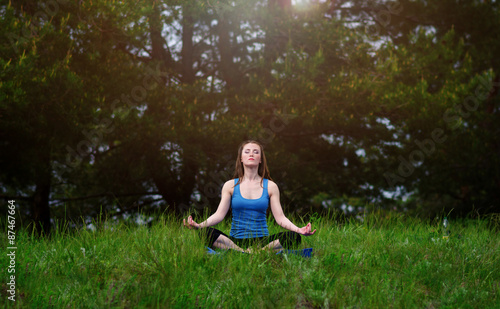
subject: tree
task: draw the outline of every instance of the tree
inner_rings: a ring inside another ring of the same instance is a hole
[[[177,215],[191,208],[216,208],[222,183],[232,176],[236,148],[243,139],[256,138],[265,144],[273,176],[282,189],[283,203],[293,211],[324,210],[321,200],[356,201],[362,206],[371,203],[392,204],[385,196],[389,190],[410,194],[417,210],[434,204],[467,212],[474,205],[487,208],[498,200],[498,144],[496,140],[498,105],[498,64],[492,55],[499,45],[480,29],[497,29],[498,4],[452,4],[448,1],[359,1],[311,2],[308,7],[293,6],[290,1],[227,1],[211,2],[165,0],[68,2],[60,0],[57,7],[23,1],[3,6],[1,60],[2,131],[11,134],[2,138],[2,195],[31,201],[35,208],[23,212],[49,227],[50,217],[91,218],[104,213],[117,216],[164,209]],[[441,18],[451,6],[457,17]],[[476,14],[487,16],[477,26],[473,21]],[[20,153],[19,141],[29,150]]]
[[[400,1],[396,2],[384,1],[361,1],[348,8],[339,2],[335,8],[356,21],[363,21],[362,25],[371,33],[390,42],[387,50],[381,53],[391,61],[378,60],[397,71],[397,80],[389,78],[388,88],[396,90],[384,89],[376,98],[382,102],[398,98],[398,110],[388,114],[387,119],[399,136],[400,153],[396,152],[390,156],[395,164],[406,165],[412,172],[411,182],[405,181],[401,174],[393,173],[388,180],[404,187],[406,191],[415,193],[419,212],[434,213],[444,209],[455,209],[456,213],[463,215],[471,211],[490,212],[498,202],[498,144],[493,135],[498,129],[493,123],[498,114],[499,62],[493,55],[500,47],[493,38],[498,37],[499,21],[498,3],[489,1]],[[399,157],[406,158],[416,151],[424,151],[417,145],[431,136],[431,129],[442,128],[448,140],[435,146],[436,151],[417,164],[404,163]],[[419,99],[407,93],[416,93],[416,86],[426,90]],[[379,76],[388,77],[382,71]]]
[[[92,89],[85,89],[81,83],[82,79],[72,69],[74,45],[65,30],[67,19],[61,18],[52,23],[47,20],[48,14],[39,14],[43,8],[28,4],[24,9],[10,5],[3,6],[1,56],[0,60],[2,67],[0,89],[2,119],[0,123],[1,131],[6,133],[1,142],[1,162],[3,195],[21,199],[31,206],[29,211],[24,208],[25,213],[29,213],[33,219],[38,232],[50,232],[50,202],[54,184],[52,164],[53,160],[62,160],[66,152],[65,146],[76,139],[80,130],[85,129],[94,107],[99,101]]]

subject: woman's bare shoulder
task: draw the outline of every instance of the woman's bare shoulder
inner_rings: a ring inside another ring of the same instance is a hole
[[[269,180],[268,183],[268,189],[271,190],[277,190],[279,191],[278,185],[274,182],[271,180]]]
[[[222,191],[226,191],[232,193],[233,191],[234,186],[235,182],[235,179],[231,179],[231,180],[226,181],[223,186]]]

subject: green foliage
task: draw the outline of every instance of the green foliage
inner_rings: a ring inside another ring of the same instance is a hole
[[[438,222],[430,224],[395,213],[386,212],[366,217],[364,223],[350,221],[339,225],[337,218],[320,217],[315,224],[318,231],[314,236],[303,238],[303,247],[315,248],[312,258],[303,258],[293,255],[277,255],[265,252],[250,255],[233,252],[218,256],[208,255],[196,232],[180,228],[180,223],[167,217],[148,228],[96,222],[98,231],[83,229],[71,233],[57,227],[51,239],[36,238],[23,231],[18,231],[18,249],[16,257],[17,307],[160,307],[183,308],[206,307],[238,308],[343,307],[442,307],[465,308],[471,307],[494,308],[500,304],[498,288],[500,262],[498,252],[500,244],[497,232],[488,228],[491,219],[451,221],[452,234],[448,241],[442,239]],[[270,224],[270,233],[281,231],[276,225]],[[9,257],[2,253],[0,260],[4,266]],[[226,231],[230,227],[224,222],[219,228]]]
[[[0,56],[0,130],[9,133],[0,141],[1,196],[21,200],[22,214],[42,221],[35,213],[47,214],[43,220],[50,223],[49,211],[56,218],[96,217],[102,212],[118,216],[163,209],[180,214],[191,208],[214,210],[218,206],[221,183],[232,177],[237,145],[244,139],[258,139],[265,145],[272,176],[281,188],[283,205],[291,212],[324,211],[323,202],[338,205],[347,201],[357,207],[396,207],[430,217],[453,208],[456,215],[465,215],[475,209],[483,214],[494,211],[499,202],[498,105],[499,64],[498,59],[498,3],[442,1],[330,1],[287,7],[287,1],[207,1],[97,1],[57,1],[57,7],[49,8],[42,2],[17,1],[1,5]],[[400,194],[396,199],[387,198],[387,190]]]

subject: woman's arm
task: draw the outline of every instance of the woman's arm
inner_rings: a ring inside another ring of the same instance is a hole
[[[234,180],[230,180],[225,183],[222,189],[221,200],[216,212],[203,222],[199,224],[194,221],[190,215],[187,219],[187,224],[185,218],[183,221],[185,226],[191,229],[192,228],[198,229],[207,227],[215,225],[219,223],[223,220],[227,213],[230,207],[232,192],[232,183],[234,183]]]
[[[295,225],[284,215],[280,202],[280,194],[278,186],[274,182],[270,181],[268,183],[268,188],[270,199],[271,206],[271,210],[276,221],[282,227],[291,231],[296,232],[302,235],[307,236],[313,235],[317,230],[311,231],[311,223],[308,223],[305,227],[299,228]]]

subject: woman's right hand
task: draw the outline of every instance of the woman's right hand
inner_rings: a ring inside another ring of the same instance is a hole
[[[186,219],[183,219],[184,226],[190,229],[198,229],[200,228],[200,224],[196,223],[192,218],[192,216],[190,216],[187,218],[187,222],[186,223]]]

